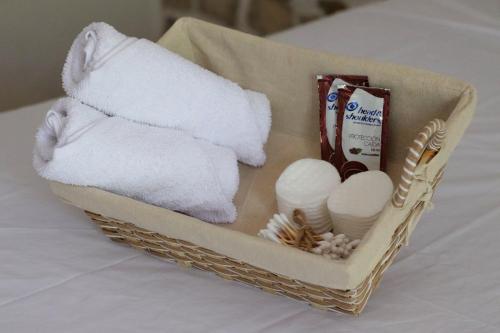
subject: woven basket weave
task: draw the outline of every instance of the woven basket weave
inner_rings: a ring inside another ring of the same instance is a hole
[[[304,301],[318,308],[355,314],[359,314],[403,244],[407,244],[409,237],[441,178],[448,158],[462,136],[472,117],[476,98],[474,89],[468,84],[448,77],[400,66],[372,62],[286,46],[192,19],[180,19],[158,43],[182,56],[234,81],[246,88],[264,92],[270,98],[273,112],[273,129],[267,146],[268,162],[261,170],[240,166],[241,184],[237,199],[239,218],[233,226],[214,226],[190,217],[96,189],[51,183],[52,191],[66,202],[83,209],[108,237],[159,257],[175,261],[179,264],[212,272],[226,279],[239,281],[273,293]],[[263,227],[276,208],[273,186],[280,172],[290,163],[299,158],[319,156],[317,100],[313,75],[328,72],[368,75],[374,85],[392,88],[388,172],[397,187],[392,200],[348,260],[335,261],[257,238],[256,231]],[[307,267],[307,272],[296,268]]]
[[[317,308],[354,314],[361,313],[374,289],[378,286],[383,273],[390,265],[402,246],[407,241],[409,224],[417,219],[423,211],[425,202],[420,202],[414,206],[405,220],[395,231],[390,245],[383,257],[368,277],[356,288],[348,290],[340,290],[314,285],[289,278],[251,265],[182,240],[172,238],[138,227],[133,224],[107,217],[87,211],[85,212],[95,224],[99,226],[107,237],[114,241],[125,243],[135,248],[164,259],[171,260],[180,265],[211,272],[225,279],[238,281],[261,289],[268,292],[285,296],[304,301]],[[438,184],[442,177],[442,170],[432,184],[433,188]]]

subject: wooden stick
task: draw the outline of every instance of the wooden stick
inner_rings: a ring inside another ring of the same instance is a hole
[[[304,213],[299,209],[295,209],[293,212],[293,218],[294,222],[301,226],[299,236],[301,237],[297,237],[297,246],[306,250],[309,251],[317,245],[317,240],[319,237],[314,232],[311,227],[308,223]]]

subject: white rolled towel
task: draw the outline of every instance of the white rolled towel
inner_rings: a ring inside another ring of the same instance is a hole
[[[109,117],[98,111],[71,98],[65,98],[56,102],[48,112],[44,122],[37,132],[33,163],[36,170],[42,177],[68,184],[96,187],[190,215],[206,221],[218,223],[235,221],[236,209],[232,201],[238,187],[239,177],[236,157],[233,151],[192,137],[179,130],[155,127],[136,123],[119,117]]]
[[[197,138],[230,148],[236,153],[238,160],[254,166],[262,165],[266,158],[263,146],[268,137],[271,121],[271,115],[269,101],[265,95],[251,91],[245,91],[235,83],[219,76],[150,41],[125,36],[106,23],[91,23],[78,35],[70,49],[62,73],[63,87],[67,94],[110,115],[117,115],[131,120],[156,126],[180,129]]]

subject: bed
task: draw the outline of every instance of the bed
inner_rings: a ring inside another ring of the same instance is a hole
[[[497,240],[500,234],[500,130],[500,110],[500,4],[494,0],[479,1],[474,4],[465,0],[445,0],[423,1],[400,0],[383,2],[355,9],[275,35],[271,39],[300,46],[393,62],[433,70],[471,82],[479,90],[477,113],[466,135],[449,162],[444,180],[434,198],[436,208],[424,215],[412,237],[411,244],[400,253],[362,315],[357,318],[313,309],[303,304],[256,291],[252,288],[225,281],[199,271],[183,270],[109,241],[92,225],[81,211],[61,203],[51,192],[45,181],[36,176],[30,164],[34,132],[53,100],[0,114],[0,328],[6,332],[65,332],[110,331],[133,332],[156,331],[212,331],[229,332],[329,330],[342,332],[433,331],[500,331],[500,246]]]

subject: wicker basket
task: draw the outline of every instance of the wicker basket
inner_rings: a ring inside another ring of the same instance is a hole
[[[84,210],[108,237],[160,257],[172,260],[180,264],[213,272],[224,278],[253,285],[263,290],[301,300],[319,308],[357,314],[362,311],[385,271],[410,235],[441,178],[445,164],[469,123],[475,106],[475,90],[461,81],[424,71],[286,46],[193,19],[180,19],[158,43],[185,57],[248,88],[266,93],[271,101],[273,112],[273,127],[267,147],[268,161],[261,170],[240,165],[240,189],[235,199],[239,216],[233,225],[212,225],[188,216],[93,188],[73,186],[52,182],[51,189],[63,200]],[[328,72],[369,75],[372,85],[392,88],[388,173],[398,186],[393,198],[351,256],[347,260],[332,261],[319,256],[258,238],[256,234],[276,210],[274,195],[274,182],[285,167],[298,158],[319,156],[317,98],[315,91],[314,74]]]

